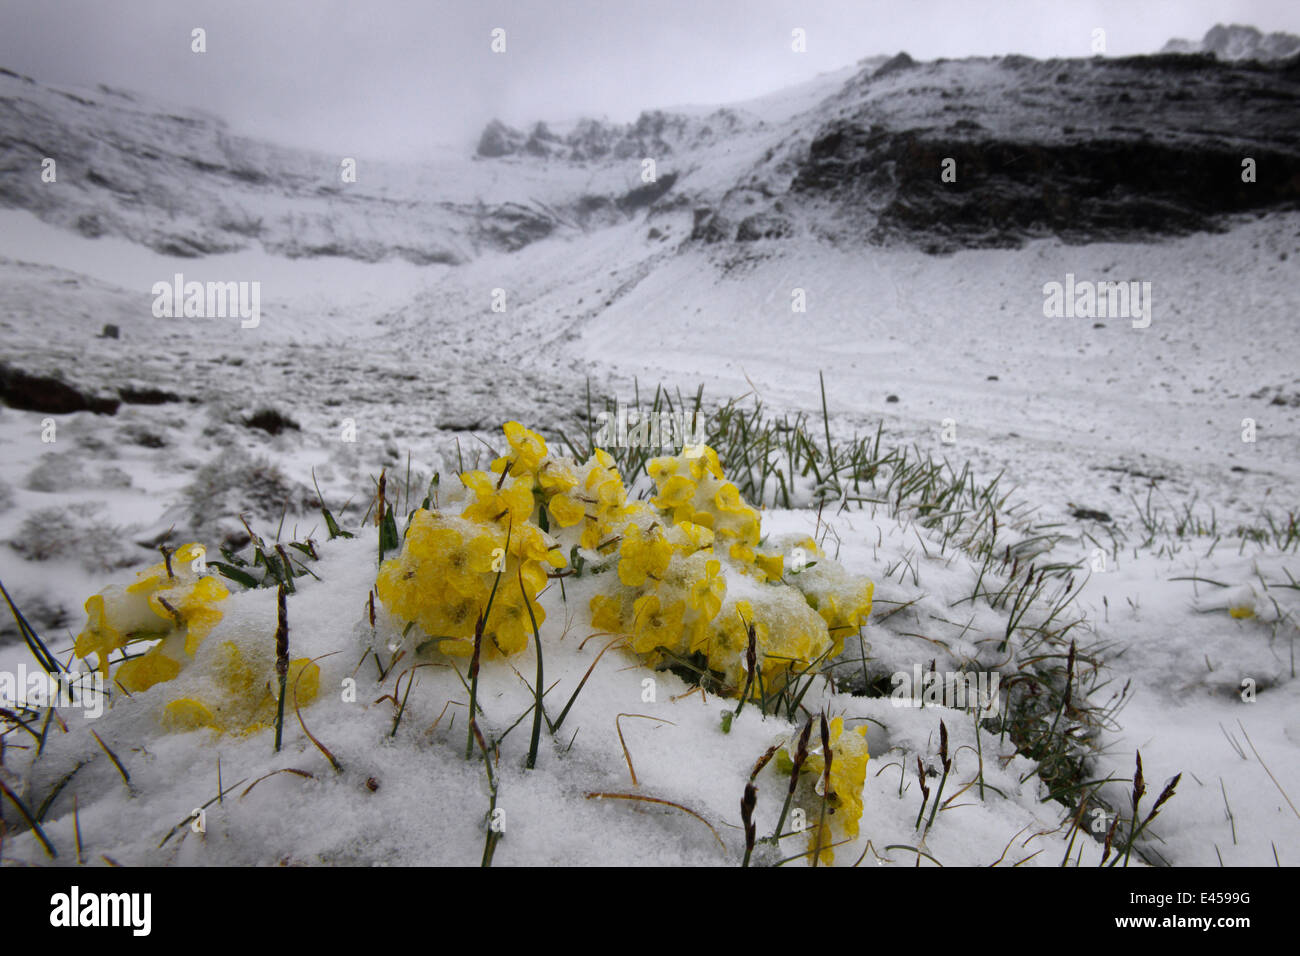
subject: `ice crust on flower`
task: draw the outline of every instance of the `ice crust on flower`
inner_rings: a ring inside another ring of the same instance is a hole
[[[131,695],[142,694],[161,684],[160,694],[167,699],[160,712],[163,725],[176,731],[208,727],[224,732],[249,733],[270,725],[278,705],[272,689],[274,664],[267,650],[228,639],[211,646],[206,640],[225,615],[219,606],[231,593],[214,574],[199,570],[205,550],[199,543],[190,543],[169,554],[165,560],[138,573],[134,584],[109,587],[86,600],[87,624],[73,645],[76,658],[95,659],[95,668],[117,687]],[[308,703],[318,694],[319,667],[305,658],[290,661],[289,680],[299,703]],[[181,692],[172,690],[184,672],[188,677]]]
[[[826,756],[815,728],[810,737],[810,745],[807,757],[800,768],[800,781],[820,797],[824,797],[828,812],[826,818],[813,821],[809,831],[809,850],[818,854],[820,862],[830,864],[835,860],[832,845],[842,837],[856,837],[864,810],[862,797],[868,760],[867,729],[865,724],[846,731],[843,717],[835,717],[829,722],[830,768],[828,794],[826,786]],[[775,762],[777,772],[786,779],[793,769],[794,742],[787,742]]]

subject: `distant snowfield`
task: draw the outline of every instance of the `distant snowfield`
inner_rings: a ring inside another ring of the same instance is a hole
[[[1280,517],[1300,504],[1300,347],[1295,336],[1300,215],[1239,222],[1229,233],[1140,245],[1038,243],[931,258],[915,251],[753,243],[739,262],[707,248],[676,251],[690,229],[689,215],[655,221],[667,240],[650,239],[642,221],[448,267],[322,259],[291,262],[251,252],[194,260],[155,255],[114,239],[83,240],[6,210],[0,213],[0,358],[33,370],[61,366],[69,379],[108,388],[129,379],[176,391],[198,403],[123,407],[116,417],[60,416],[58,442],[41,444],[41,414],[0,409],[4,480],[14,505],[0,514],[0,537],[11,541],[34,509],[100,500],[102,518],[140,533],[172,519],[196,469],[239,448],[273,458],[292,479],[309,485],[312,468],[335,509],[352,497],[344,523],[355,527],[377,468],[454,471],[457,428],[468,428],[499,446],[498,424],[513,417],[546,431],[580,421],[587,375],[596,395],[666,384],[721,400],[755,391],[771,409],[820,413],[819,371],[824,374],[833,431],[845,437],[884,425],[885,442],[913,444],[988,478],[1002,470],[1044,522],[1064,522],[1054,560],[1087,564],[1091,555],[1070,505],[1109,512],[1133,538],[1152,475],[1162,476],[1154,500],[1169,513],[1191,500],[1226,533],[1266,509]],[[1084,583],[1077,605],[1104,643],[1115,689],[1132,679],[1134,698],[1108,733],[1096,776],[1128,777],[1140,747],[1151,797],[1180,770],[1179,791],[1153,827],[1158,857],[1176,865],[1298,864],[1300,788],[1300,691],[1294,661],[1300,558],[1191,538],[1172,556],[1127,550]],[[323,699],[303,715],[347,767],[337,778],[294,724],[287,755],[273,761],[265,734],[241,740],[157,734],[151,691],[94,727],[121,745],[136,793],[100,758],[50,808],[47,831],[60,847],[71,848],[73,790],[90,850],[125,863],[478,863],[486,798],[481,765],[462,762],[463,726],[424,733],[459,688],[453,676],[427,668],[396,740],[388,703],[343,704]],[[639,702],[641,670],[631,657],[603,661],[572,718],[582,730],[571,753],[549,752],[535,774],[518,770],[523,729],[502,754],[503,800],[511,821],[497,863],[719,863],[736,861],[739,798],[753,760],[793,728],[748,712],[728,736],[718,730],[719,699],[705,704],[666,674],[654,710]],[[982,804],[969,793],[932,830],[926,850],[946,865],[1012,862],[1058,865],[1065,850],[1060,805],[1042,802],[1022,757],[985,777],[1005,795]],[[830,693],[821,704],[874,722],[862,838],[836,858],[851,863],[871,845],[887,861],[913,866],[916,854],[882,848],[915,842],[916,779],[882,767],[935,749],[936,715]],[[331,543],[300,604],[304,654],[337,652],[323,686],[347,673],[368,642],[360,610],[373,573],[373,540]],[[42,596],[71,612],[47,640],[65,653],[82,622],[79,603],[114,575],[87,569],[74,552],[39,563],[0,547],[0,578],[25,601]],[[264,321],[253,331],[234,320],[153,319],[149,287],[179,272],[196,279],[262,280]],[[1042,286],[1077,279],[1151,281],[1154,305],[1149,329],[1122,319],[1044,318]],[[880,581],[886,563],[918,550],[913,532],[852,510],[833,518],[846,567],[877,579],[877,597],[904,586]],[[585,791],[630,789],[613,718],[641,710],[677,725],[627,725],[642,790],[688,805],[717,825],[727,852],[692,818],[584,799]],[[312,771],[313,781],[282,774],[209,814],[209,835],[156,847],[169,828],[214,794],[218,752],[227,784],[287,765]],[[565,697],[594,657],[584,621],[545,662]],[[506,666],[485,670],[496,720],[528,708],[527,691]],[[30,784],[37,799],[96,745],[72,733]],[[226,625],[241,640],[265,628],[273,594],[237,595]],[[238,426],[238,416],[266,403],[303,425],[274,439]],[[864,634],[904,663],[902,614]],[[944,714],[960,746],[963,783],[975,743],[969,714]],[[916,590],[930,595],[962,567],[926,559]],[[5,839],[5,860],[42,861],[41,847],[28,835]],[[31,471],[54,454],[64,480],[31,487]],[[772,513],[764,520],[789,530],[812,523],[811,512]],[[1235,619],[1214,595],[1230,592],[1257,616]],[[28,658],[21,644],[0,647],[0,670]],[[156,432],[163,448],[131,444],[130,429]],[[760,786],[760,834],[777,785]],[[105,321],[121,325],[121,341],[93,339]],[[356,421],[358,444],[339,443],[341,420]],[[1260,687],[1252,705],[1237,695],[1246,676]],[[1242,443],[1242,419],[1257,421],[1257,442]],[[807,313],[791,312],[792,289],[805,291]],[[491,312],[493,289],[505,289],[507,311]],[[956,426],[956,444],[940,443],[945,418]],[[551,621],[566,620],[552,592]],[[141,567],[153,556],[127,544]],[[465,454],[484,446],[461,434]]]
[[[261,336],[279,339],[309,336],[312,340],[350,338],[368,331],[375,317],[408,305],[412,298],[436,284],[444,266],[417,266],[401,260],[370,264],[348,259],[287,259],[252,250],[193,259],[166,256],[116,236],[86,238],[48,224],[24,210],[0,209],[0,258],[70,270],[119,288],[129,296],[137,296],[147,312],[154,299],[150,290],[156,282],[171,282],[178,272],[191,282],[255,281],[261,283],[262,309],[273,315],[280,309],[304,317],[292,324],[271,321]],[[211,322],[220,328],[220,319]]]
[[[722,280],[684,256],[659,269],[578,331],[578,350],[646,380],[718,383],[723,394],[755,389],[768,401],[816,409],[817,372],[825,373],[830,406],[844,427],[872,428],[880,417],[902,425],[937,452],[942,419],[956,422],[955,459],[975,448],[991,452],[1019,484],[1042,480],[1042,504],[1062,504],[1062,492],[1118,508],[1110,477],[1088,469],[1123,463],[1191,479],[1227,508],[1240,494],[1257,502],[1265,487],[1292,502],[1300,475],[1300,417],[1293,406],[1269,405],[1277,388],[1288,400],[1300,392],[1294,332],[1295,274],[1300,217],[1248,223],[1227,236],[1196,236],[1155,245],[1064,245],[1043,240],[1018,251],[980,250],[933,258],[908,250],[875,249],[854,253],[808,248],[795,257],[775,255]],[[1151,327],[1136,330],[1127,319],[1045,318],[1042,287],[1070,273],[1080,281],[1150,280],[1154,305]],[[1241,442],[1242,418],[1258,422],[1258,442]],[[805,290],[808,313],[791,313],[793,289]]]

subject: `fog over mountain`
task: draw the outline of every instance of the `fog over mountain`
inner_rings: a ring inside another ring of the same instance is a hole
[[[256,247],[291,258],[331,254],[371,262],[394,256],[418,264],[463,262],[487,249],[513,250],[548,236],[601,228],[634,217],[691,218],[690,239],[709,242],[815,235],[841,242],[909,242],[931,251],[1014,243],[1051,234],[1079,242],[1214,229],[1223,216],[1293,202],[1299,132],[1292,121],[1300,85],[1295,51],[1283,58],[1281,36],[1214,28],[1199,55],[1037,61],[1017,56],[917,63],[905,54],[866,60],[855,68],[758,101],[691,113],[650,110],[628,125],[592,119],[516,130],[494,119],[483,131],[475,155],[410,165],[367,161],[356,185],[338,183],[336,157],[279,147],[235,134],[217,117],[163,110],[138,93],[109,89],[64,91],[0,69],[0,202],[86,236],[119,235],[163,253],[192,257]],[[75,190],[49,190],[25,173],[56,144]],[[1239,167],[1244,154],[1276,170],[1266,181],[1229,190],[1207,188]],[[947,157],[969,172],[950,189],[927,171]],[[644,156],[658,164],[653,185],[627,175]],[[1250,36],[1271,53],[1261,62],[1242,53]]]

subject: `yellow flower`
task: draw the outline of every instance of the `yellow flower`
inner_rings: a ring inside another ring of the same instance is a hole
[[[181,663],[164,653],[160,643],[141,656],[124,661],[116,670],[115,681],[130,693],[141,692],[158,683],[173,680],[181,671]]]
[[[223,613],[211,605],[228,597],[230,591],[214,576],[206,576],[189,583],[177,582],[169,587],[163,588],[149,595],[149,605],[160,618],[173,620],[179,628],[184,628],[186,634],[185,653],[192,657],[204,639],[222,618]]]
[[[551,518],[558,527],[563,528],[571,527],[582,521],[586,516],[586,511],[583,505],[566,494],[558,493],[551,497],[547,503],[547,509]]]
[[[548,495],[560,494],[565,493],[577,487],[578,483],[578,478],[572,467],[552,459],[547,459],[540,467],[537,474],[538,486]]]
[[[784,574],[784,554],[766,554],[759,552],[754,555],[753,562],[760,570],[766,580],[777,581],[781,580]]]
[[[606,452],[598,448],[587,462],[587,473],[583,486],[588,496],[595,499],[598,507],[608,509],[620,507],[626,502],[626,492],[622,479],[614,465],[614,459]]]
[[[563,567],[567,561],[555,540],[540,530],[537,526],[527,523],[513,529],[510,540],[510,553],[525,561],[545,562],[556,568]]]
[[[75,640],[74,652],[79,659],[97,655],[97,669],[107,677],[109,655],[132,644],[163,639],[176,634],[185,635],[184,652],[192,656],[202,641],[223,617],[222,612],[213,605],[229,596],[229,592],[219,580],[210,576],[199,577],[191,564],[203,553],[200,545],[188,544],[172,553],[170,574],[166,561],[138,573],[136,582],[124,588],[114,586],[86,600],[87,625]],[[147,652],[144,658],[133,658],[126,670],[128,691],[133,683],[142,689],[162,680],[171,680],[179,671],[180,663],[176,662],[175,670]],[[174,660],[182,651],[178,647],[168,655]]]
[[[268,661],[259,666],[252,664],[234,642],[226,641],[221,644],[210,663],[215,692],[173,700],[165,706],[161,715],[164,726],[171,731],[185,731],[206,727],[222,732],[246,734],[273,726],[278,708],[278,682],[275,678],[272,662]],[[294,705],[304,706],[319,696],[320,667],[305,657],[290,660],[286,681],[286,715],[290,714]]]
[[[829,736],[831,753],[830,794],[824,794],[825,756],[819,747],[807,757],[803,770],[814,778],[816,791],[825,797],[829,809],[834,811],[833,823],[847,836],[856,837],[860,831],[859,822],[863,813],[862,797],[868,760],[867,725],[858,726],[853,733],[844,734],[843,717],[836,717],[829,724]],[[820,833],[816,827],[810,835],[810,848],[820,853],[822,862],[831,863],[835,857],[829,844],[835,843],[830,831],[832,819],[828,814],[825,831]]]
[[[215,720],[210,710],[200,701],[188,698],[183,698],[169,702],[165,707],[163,713],[163,724],[169,730],[182,732],[214,725]]]
[[[383,562],[376,580],[376,593],[382,604],[401,620],[418,622],[427,635],[445,638],[457,638],[471,635],[478,615],[486,605],[494,568],[507,569],[504,534],[494,524],[489,530],[467,521],[420,510],[414,514],[400,555]]]
[[[714,449],[706,445],[699,445],[692,448],[697,454],[686,456],[689,463],[692,475],[696,481],[700,481],[707,474],[719,480],[723,479],[724,475],[717,453]]]
[[[719,560],[714,559],[707,562],[705,576],[692,584],[688,595],[687,602],[691,609],[699,611],[705,621],[710,620],[719,613],[726,590],[725,581],[718,575],[721,567]]]
[[[170,556],[170,571],[168,561],[161,562],[137,574],[137,581],[126,588],[128,593],[147,593],[170,584],[176,580],[177,576],[176,572],[186,573],[195,559],[206,552],[204,547],[197,543],[189,543],[177,549]]]
[[[480,617],[486,615],[484,629],[486,653],[516,653],[526,646],[533,629],[520,593],[521,581],[539,626],[546,617],[536,597],[548,582],[547,568],[564,566],[564,557],[555,540],[527,520],[514,524],[507,530],[485,518],[449,517],[421,510],[414,514],[401,552],[381,565],[376,580],[376,594],[382,604],[401,621],[417,623],[426,636],[436,639],[441,652],[455,656],[469,656]],[[491,500],[497,489],[485,489],[483,500]]]
[[[714,537],[715,541],[718,534],[715,515],[706,511],[694,511],[687,505],[674,511],[673,520],[679,524],[687,520],[691,523],[710,532]],[[687,511],[691,512],[688,519],[683,519]]]
[[[723,674],[728,695],[739,695],[747,675],[747,656],[750,625],[754,627],[758,663],[761,668],[764,662],[764,648],[769,638],[768,624],[757,616],[750,601],[741,599],[722,608],[703,638],[697,638],[704,646],[709,669]],[[756,695],[759,689],[755,685],[753,691]]]
[[[461,476],[463,484],[475,494],[475,501],[461,513],[466,520],[489,523],[522,525],[531,516],[534,506],[534,500],[531,489],[527,482],[521,480],[505,481],[498,486],[498,479],[482,471],[469,471]]]
[[[729,481],[720,486],[714,496],[713,503],[718,510],[725,513],[733,513],[742,512],[749,508],[744,503],[736,486]]]
[[[732,544],[728,551],[729,556],[734,560],[743,564],[749,564],[754,562],[756,557],[756,553],[754,548],[743,542],[737,542]]]
[[[495,645],[504,655],[512,655],[525,649],[533,637],[533,623],[516,581],[514,587],[500,589],[490,609],[487,628],[494,636]],[[529,604],[539,630],[545,619],[544,609],[530,596]]]
[[[632,648],[638,653],[646,653],[661,648],[672,650],[678,649],[683,635],[682,622],[686,608],[683,602],[678,601],[664,608],[657,595],[649,594],[637,599],[633,604],[634,622]]]
[[[626,585],[639,588],[649,578],[657,580],[661,578],[671,559],[673,551],[671,543],[665,538],[660,528],[656,528],[644,535],[639,526],[630,523],[624,531],[618,568],[619,580]]]
[[[590,599],[589,606],[593,627],[612,633],[617,633],[623,631],[622,602],[619,598],[601,594],[596,594]]]
[[[504,424],[503,431],[514,454],[515,466],[511,468],[514,475],[535,471],[548,452],[544,439],[538,434],[528,429],[518,422],[512,421]]]
[[[722,620],[722,627],[718,649],[730,655],[746,653],[748,644],[748,627],[752,624],[758,625],[751,601],[741,599],[735,603],[733,611]]]
[[[587,520],[583,526],[579,542],[581,547],[590,550],[599,550],[603,553],[610,553],[606,549],[612,547],[612,543],[603,548],[599,547],[615,537],[612,525],[609,521],[586,515]]]
[[[669,478],[660,487],[659,494],[652,499],[653,504],[658,508],[665,510],[671,510],[683,507],[691,502],[696,492],[696,486],[690,479],[684,476],[677,475]]]
[[[647,472],[656,485],[660,486],[672,476],[677,473],[679,463],[677,458],[672,456],[653,458],[646,464]]]
[[[678,550],[683,553],[688,555],[700,550],[711,549],[715,539],[714,531],[704,526],[688,521],[682,521],[675,523],[670,533]]]
[[[812,588],[805,592],[815,604],[818,613],[825,622],[834,641],[834,649],[831,656],[839,653],[847,637],[858,630],[866,622],[871,610],[874,587],[872,581],[849,575],[837,566],[831,569],[823,559],[816,571],[796,576],[795,580],[802,584],[806,577],[811,584],[827,578],[828,584]]]
[[[126,636],[108,619],[104,595],[96,594],[88,598],[84,605],[88,618],[86,627],[76,639],[74,646],[74,652],[77,657],[84,659],[93,653],[98,655],[98,668],[102,674],[107,675],[109,654],[126,646]]]

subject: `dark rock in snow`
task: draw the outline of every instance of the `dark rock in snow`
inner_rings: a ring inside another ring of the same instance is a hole
[[[262,408],[243,421],[246,427],[260,429],[272,435],[277,435],[287,429],[300,430],[298,423],[277,411],[269,408]]]
[[[125,386],[118,389],[119,396],[124,403],[135,404],[156,405],[183,401],[180,396],[172,392],[152,387],[143,387]]]
[[[905,52],[900,52],[882,65],[874,72],[873,77],[876,78],[883,77],[912,67],[916,65],[915,61]]]
[[[1300,205],[1300,56],[1268,64],[1220,62],[1210,55],[1038,61],[1006,56],[996,64],[1012,78],[990,80],[986,59],[914,65],[901,72],[850,81],[840,94],[845,106],[815,130],[793,176],[785,205],[803,205],[832,238],[850,242],[908,242],[938,253],[973,247],[1015,247],[1032,238],[1056,236],[1070,242],[1125,241],[1222,229],[1226,216]],[[1242,157],[1255,159],[1257,181],[1242,182]],[[955,161],[955,182],[940,176],[947,160]]]
[[[67,414],[80,411],[89,411],[99,414],[114,415],[122,403],[118,399],[92,395],[54,377],[33,375],[0,363],[0,396],[8,406],[18,409],[56,414]]]

